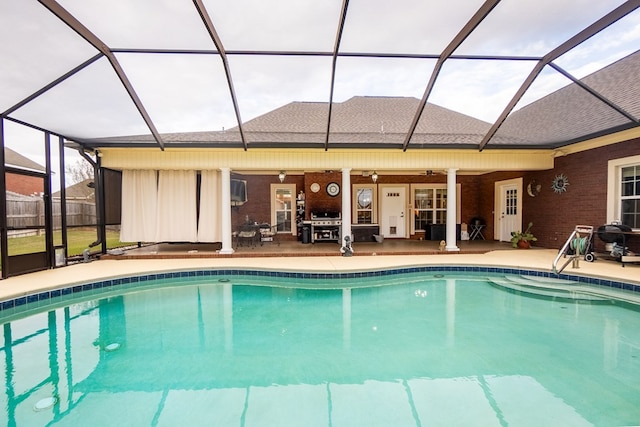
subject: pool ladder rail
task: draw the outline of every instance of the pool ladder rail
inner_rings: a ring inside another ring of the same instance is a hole
[[[577,225],[574,230],[558,253],[553,263],[552,267],[553,273],[560,274],[566,267],[569,263],[573,262],[573,268],[578,268],[578,261],[580,256],[584,256],[585,261],[592,262],[596,259],[592,250],[593,226]],[[563,257],[568,258],[564,264],[558,269],[558,264]]]

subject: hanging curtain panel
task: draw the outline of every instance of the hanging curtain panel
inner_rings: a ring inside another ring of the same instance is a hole
[[[219,202],[221,191],[220,187],[221,183],[219,171],[211,170],[202,170],[201,175],[200,200],[200,211],[198,223],[198,242],[220,242],[222,239],[220,203]]]
[[[156,242],[193,242],[197,241],[196,182],[196,170],[160,170],[158,184],[157,227]]]
[[[123,170],[122,179],[122,211],[121,222],[120,241],[125,242],[154,242],[156,235],[157,201],[157,178],[156,171],[152,170]]]

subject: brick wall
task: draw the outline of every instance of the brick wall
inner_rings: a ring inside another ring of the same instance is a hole
[[[25,195],[39,194],[44,191],[44,182],[42,178],[10,173],[6,173],[6,190]]]
[[[640,138],[579,153],[556,158],[553,170],[530,172],[523,174],[525,187],[533,178],[542,185],[542,190],[537,197],[524,196],[523,206],[524,222],[533,221],[535,225],[535,234],[538,239],[537,245],[552,248],[560,248],[577,225],[590,225],[596,229],[607,222],[606,213],[608,160],[640,154]],[[556,193],[551,187],[554,177],[562,173],[568,178],[569,184],[566,192]],[[604,245],[596,236],[595,241],[598,251],[604,251]]]
[[[342,201],[342,193],[344,190],[342,187],[342,171],[328,171],[317,173],[305,173],[304,178],[304,190],[306,199],[305,210],[305,219],[309,219],[312,212],[327,211],[341,211]],[[332,182],[340,184],[340,194],[334,197],[329,196],[326,191],[326,186]],[[312,183],[319,183],[320,189],[317,193],[313,193],[310,189]]]
[[[247,195],[248,201],[244,205],[232,208],[231,217],[232,225],[232,229],[236,230],[248,217],[250,221],[271,223],[271,209],[270,186],[273,183],[281,183],[276,175],[244,175],[240,176],[234,176],[234,178],[247,180]],[[284,184],[296,184],[296,193],[303,189],[304,175],[287,175],[284,180]],[[296,236],[286,235],[279,235],[279,239],[286,240],[295,240]]]

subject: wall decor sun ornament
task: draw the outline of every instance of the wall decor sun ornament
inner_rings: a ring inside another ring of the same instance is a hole
[[[553,181],[552,185],[552,189],[553,189],[555,193],[559,193],[566,192],[567,190],[567,186],[569,185],[568,178],[563,174],[559,174],[561,175],[556,175]]]

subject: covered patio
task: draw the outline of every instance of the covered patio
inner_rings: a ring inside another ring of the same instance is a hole
[[[171,243],[164,243],[145,245],[138,248],[130,248],[123,251],[112,251],[103,256],[104,259],[155,259],[178,258],[206,258],[289,257],[342,256],[339,245],[329,242],[306,244],[296,241],[282,241],[277,244],[271,243],[236,246],[233,254],[220,254],[221,244]],[[460,250],[456,252],[448,252],[440,247],[440,242],[436,241],[412,240],[400,239],[396,240],[386,239],[382,242],[358,242],[353,244],[353,256],[412,255],[480,254],[495,250],[518,250],[511,247],[511,243],[482,240],[466,241],[457,242]]]

